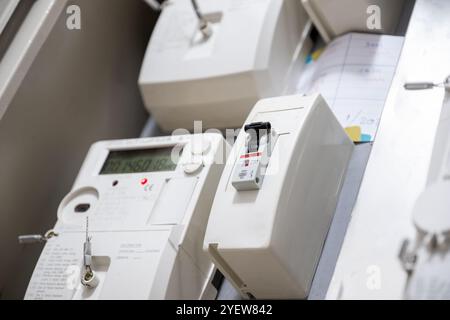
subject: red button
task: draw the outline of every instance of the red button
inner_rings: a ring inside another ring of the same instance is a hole
[[[142,185],[146,185],[148,183],[148,179],[147,178],[143,178],[143,180],[142,178],[140,182],[141,184]]]

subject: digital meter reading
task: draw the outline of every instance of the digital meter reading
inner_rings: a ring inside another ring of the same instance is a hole
[[[169,147],[167,148],[160,148],[146,149],[132,150],[110,151],[110,152],[100,172],[101,175],[110,174],[121,174],[138,173],[149,172],[172,171],[176,169],[177,164],[173,161],[171,156],[173,148]]]

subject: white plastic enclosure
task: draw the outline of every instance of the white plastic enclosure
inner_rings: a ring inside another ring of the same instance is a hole
[[[211,25],[212,35],[205,39],[198,28],[199,22],[192,7],[190,0],[172,0],[163,10],[156,25],[147,49],[140,76],[139,83],[146,107],[164,131],[180,128],[192,129],[194,120],[201,120],[204,128],[240,128],[252,107],[260,98],[274,96],[293,91],[306,56],[312,44],[307,34],[311,24],[299,0],[199,0],[199,7]]]
[[[216,265],[244,297],[253,297],[261,299],[304,298],[308,295],[313,277],[334,212],[342,183],[353,148],[353,144],[324,100],[320,95],[304,96],[295,95],[261,100],[255,105],[237,139],[222,175],[213,204],[204,241],[204,250],[208,252]],[[254,141],[248,129],[256,126],[264,127],[265,132],[259,134],[260,143],[255,148]]]

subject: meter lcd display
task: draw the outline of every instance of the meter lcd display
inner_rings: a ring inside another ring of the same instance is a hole
[[[171,146],[166,148],[156,148],[148,149],[130,150],[110,151],[108,156],[100,172],[101,175],[110,174],[124,174],[150,172],[173,171],[176,169],[177,164],[173,161],[171,156],[173,148]]]

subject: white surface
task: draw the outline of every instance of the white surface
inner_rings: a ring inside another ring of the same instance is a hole
[[[449,137],[450,129],[450,90],[446,89],[445,95],[440,114],[438,126],[435,138],[434,144],[428,177],[428,185],[450,179],[450,135]],[[445,89],[442,88],[433,90],[443,90]]]
[[[435,139],[426,189],[422,192],[416,201],[412,213],[412,221],[417,230],[413,249],[416,256],[416,261],[405,292],[405,297],[411,299],[450,299],[450,202],[450,139],[449,135],[450,129],[450,90],[447,89],[442,107]],[[437,90],[444,90],[442,87]]]
[[[21,0],[2,0],[2,2],[0,2],[0,35],[1,35],[3,31],[19,2]]]
[[[208,250],[214,262],[228,279],[245,297],[248,292],[256,298],[305,298],[308,294],[313,277],[336,205],[339,193],[351,154],[353,145],[321,96],[317,95],[307,96],[296,95],[260,100],[249,115],[246,124],[257,121],[269,121],[275,119],[272,127],[275,132],[284,132],[277,138],[260,190],[238,191],[231,184],[232,176],[239,159],[246,154],[246,133],[241,129],[221,178],[212,208],[204,243],[204,249]]]
[[[186,210],[196,186],[197,182],[196,178],[183,178],[172,179],[165,184],[164,191],[160,196],[154,207],[154,212],[151,216],[150,223],[154,225],[173,224],[181,224]],[[176,195],[176,201],[174,201],[174,195]]]
[[[405,297],[409,299],[450,299],[450,214],[450,184],[447,177],[447,181],[441,181],[431,184],[419,197],[416,202],[413,212],[413,222],[417,229],[417,234],[413,245],[407,248],[415,254],[416,260],[410,277],[408,283],[405,287]]]
[[[288,91],[293,93],[291,79],[297,77],[310,46],[308,35],[310,25],[307,15],[297,0],[230,0],[216,1],[200,0],[199,4],[204,15],[212,21],[213,35],[204,41],[198,30],[198,21],[194,13],[190,0],[173,0],[163,11],[154,30],[143,64],[139,81],[146,106],[163,130],[172,130],[178,128],[192,128],[194,119],[203,121],[203,127],[214,128],[227,128],[240,127],[254,104],[259,98],[278,95]]]
[[[225,142],[220,134],[204,134],[203,138],[211,144],[210,151],[202,154],[204,168],[195,174],[185,174],[182,164],[192,158],[191,149],[192,136],[181,136],[99,142],[92,146],[80,171],[73,189],[61,203],[58,212],[58,221],[54,230],[60,235],[49,240],[45,247],[31,279],[25,299],[199,299],[214,269],[202,247],[204,233],[213,197],[225,162],[213,162],[222,153]],[[99,174],[110,151],[155,148],[173,147],[177,151],[183,150],[175,171],[167,171],[124,174]],[[82,264],[86,217],[89,217],[89,234],[92,238],[93,271],[99,273],[100,283],[95,289],[84,288],[79,282]],[[78,213],[74,209],[77,205],[86,203],[91,206],[86,213]],[[107,266],[95,265],[95,259],[108,261]]]
[[[432,250],[430,251],[427,245],[423,245],[417,252],[418,258],[414,271],[405,290],[405,298],[414,300],[421,299],[450,300],[450,279],[449,275],[450,265],[450,247],[447,242],[447,246],[442,246],[436,250]],[[450,190],[447,185],[447,195]]]
[[[414,224],[418,230],[424,233],[437,235],[450,236],[450,199],[449,195],[450,187],[450,183],[446,182],[439,182],[441,183],[436,183],[430,186],[420,195],[415,204],[412,217]]]
[[[301,0],[304,6],[323,39],[327,42],[338,36],[352,31],[369,32],[373,32],[386,34],[390,34],[394,33],[400,18],[404,3],[404,0],[341,0],[337,1],[323,0]],[[366,10],[372,5],[377,5],[380,9],[381,30],[372,30],[367,27],[367,22],[369,15]]]
[[[40,49],[58,18],[65,5],[68,0],[41,0],[35,2],[2,60],[0,64],[0,121],[3,116],[8,106]]]
[[[450,10],[450,2],[443,0],[417,0],[406,37],[399,65],[388,97],[374,145],[353,214],[328,293],[327,298],[331,299],[338,298],[349,299],[353,298],[398,299],[402,298],[406,275],[401,266],[398,255],[402,241],[406,238],[413,238],[415,233],[411,215],[414,204],[418,196],[425,187],[430,164],[430,159],[445,90],[439,89],[420,91],[404,91],[403,84],[408,81],[443,81],[450,72],[450,62],[448,58],[450,51],[450,37],[448,30],[448,14]]]
[[[311,62],[306,68],[314,68],[313,74],[309,80],[300,82],[296,91],[309,93],[320,92],[324,97],[343,127],[360,126],[363,134],[371,137],[365,137],[364,141],[373,141],[376,133],[383,109],[396,68],[403,44],[403,37],[355,33],[351,33],[334,40],[329,44],[316,62]]]

